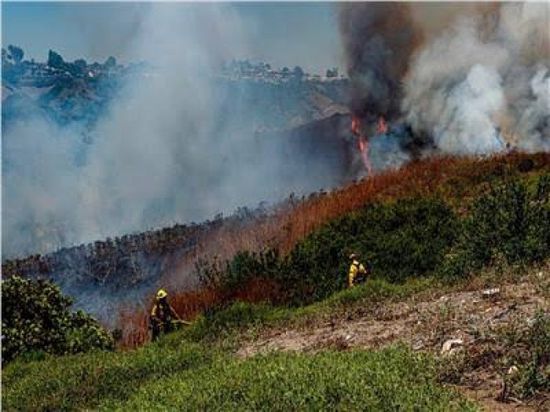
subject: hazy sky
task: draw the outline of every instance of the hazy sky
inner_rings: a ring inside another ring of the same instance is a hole
[[[49,48],[58,51],[66,60],[71,61],[81,57],[91,61],[104,61],[110,54],[122,61],[134,61],[139,56],[132,56],[129,45],[139,30],[143,14],[150,5],[145,3],[44,3],[2,2],[2,45],[14,44],[23,48],[28,58],[45,61]],[[250,56],[235,56],[235,58],[247,58],[266,61],[277,67],[299,65],[311,72],[319,72],[334,66],[343,67],[334,3],[237,3],[229,5],[241,21],[247,43],[246,52]],[[168,3],[163,6],[183,11],[206,6],[202,4],[178,3]]]

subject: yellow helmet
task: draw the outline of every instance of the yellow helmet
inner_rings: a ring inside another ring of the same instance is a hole
[[[162,299],[166,297],[167,297],[168,293],[163,289],[159,289],[156,296],[157,296],[157,299]]]

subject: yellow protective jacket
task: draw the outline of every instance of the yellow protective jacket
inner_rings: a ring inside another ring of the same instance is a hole
[[[348,287],[352,287],[354,284],[354,282],[358,275],[364,275],[368,274],[363,264],[356,260],[353,260],[350,266],[348,276]]]
[[[166,322],[170,322],[174,318],[178,319],[179,318],[177,314],[173,308],[165,301],[156,301],[153,306],[151,312],[151,318],[153,321],[165,323]]]

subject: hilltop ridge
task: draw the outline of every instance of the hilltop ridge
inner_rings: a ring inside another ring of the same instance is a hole
[[[50,49],[46,63],[24,59],[24,50],[10,44],[7,50],[2,48],[2,86],[3,124],[6,128],[16,119],[38,115],[43,116],[61,125],[84,123],[87,129],[91,129],[101,116],[105,115],[109,109],[109,105],[123,90],[128,83],[144,81],[161,73],[163,68],[148,62],[121,64],[111,55],[104,63],[88,63],[83,58],[67,63],[60,54]],[[337,69],[327,70],[328,77],[306,73],[300,67],[276,69],[263,62],[254,63],[247,60],[234,61],[224,64],[212,73],[212,79],[229,101],[244,98],[249,101],[253,121],[258,132],[286,130],[339,113],[348,113],[346,102],[349,85],[346,78],[338,75]]]

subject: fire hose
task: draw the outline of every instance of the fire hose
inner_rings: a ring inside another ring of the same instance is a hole
[[[182,319],[179,319],[175,320],[170,320],[170,324],[174,325],[175,326],[188,326],[192,325],[192,322],[183,320]],[[153,325],[151,322],[148,326],[148,329],[153,329]]]
[[[183,320],[181,319],[177,319],[179,320],[172,320],[171,323],[175,324],[179,324],[188,326],[192,324],[192,322]]]

